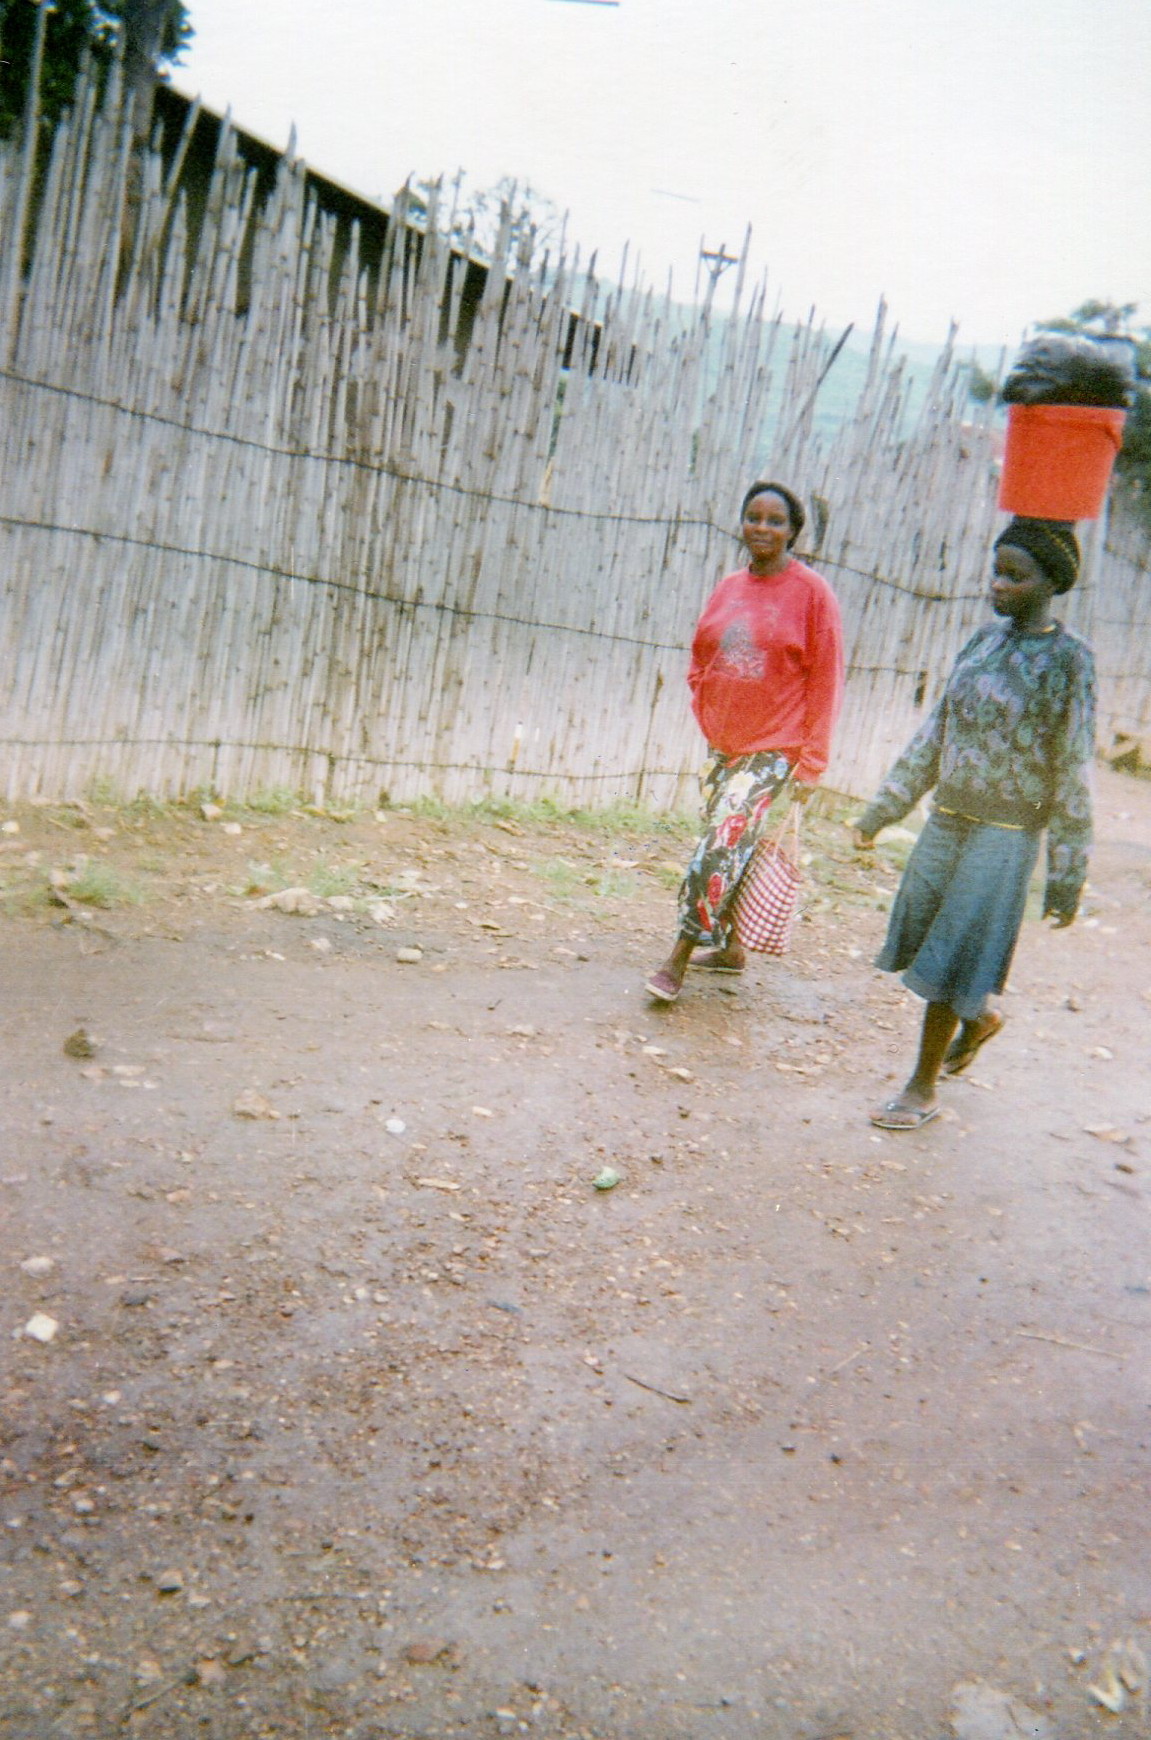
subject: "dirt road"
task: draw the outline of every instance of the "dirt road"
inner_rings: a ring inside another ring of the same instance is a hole
[[[1104,773],[1092,894],[1071,931],[1024,930],[1003,1034],[947,1092],[945,1117],[916,1135],[878,1133],[864,1114],[908,1069],[919,1005],[870,967],[897,869],[865,867],[830,820],[813,830],[809,908],[789,958],[716,983],[697,973],[673,1009],[651,1008],[640,985],[665,948],[683,831],[385,813],[381,818],[97,807],[6,812],[0,1115],[2,1506],[0,1732],[5,1736],[346,1736],[351,1740],[530,1733],[551,1740],[936,1740],[943,1736],[1148,1734],[1138,1655],[1151,1653],[1149,1504],[1151,784]],[[312,917],[258,906],[268,891],[307,884],[323,898]]]

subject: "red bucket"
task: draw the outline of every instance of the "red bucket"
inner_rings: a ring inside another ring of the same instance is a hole
[[[1097,518],[1102,509],[1116,455],[1122,444],[1126,412],[1117,409],[1083,406],[1012,404],[1009,408],[1006,444],[998,503],[1002,510],[1021,516],[1069,521]]]

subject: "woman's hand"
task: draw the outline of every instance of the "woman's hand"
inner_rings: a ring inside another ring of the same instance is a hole
[[[866,836],[857,826],[852,829],[852,842],[855,850],[862,852],[871,852],[874,848],[874,837]]]
[[[808,802],[816,790],[816,785],[800,781],[793,780],[791,786],[791,796],[794,802],[804,805]]]

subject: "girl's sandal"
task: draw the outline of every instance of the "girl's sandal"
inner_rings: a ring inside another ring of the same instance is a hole
[[[985,1044],[999,1033],[1005,1024],[1005,1017],[997,1011],[990,1011],[987,1017],[989,1025],[973,1040],[965,1037],[961,1032],[952,1043],[944,1057],[942,1073],[948,1076],[958,1075],[965,1071]]]
[[[745,969],[745,961],[733,962],[726,948],[715,948],[702,951],[693,956],[690,963],[693,968],[699,968],[715,972],[734,974],[741,974]]]
[[[647,979],[644,987],[650,997],[657,1001],[665,1003],[672,1003],[679,997],[682,987],[682,982],[676,982],[666,970],[660,969]]]
[[[923,1107],[906,1107],[898,1100],[891,1100],[870,1116],[870,1123],[877,1128],[892,1131],[914,1131],[933,1121],[940,1115],[941,1109],[938,1105]]]

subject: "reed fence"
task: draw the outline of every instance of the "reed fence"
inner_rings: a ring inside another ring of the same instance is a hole
[[[847,697],[829,784],[866,793],[935,698],[958,645],[982,616],[986,552],[996,518],[994,444],[986,418],[971,424],[963,374],[949,342],[918,414],[880,309],[859,404],[831,441],[818,438],[813,411],[834,338],[814,322],[788,330],[741,265],[732,314],[681,306],[622,272],[612,284],[576,255],[534,265],[501,240],[486,269],[459,256],[429,223],[419,230],[403,195],[370,225],[324,207],[299,159],[256,168],[235,129],[189,106],[135,158],[115,79],[102,97],[90,81],[41,154],[18,140],[0,148],[0,789],[8,797],[78,798],[96,783],[167,797],[204,789],[235,798],[282,786],[329,804],[435,794],[451,802],[492,795],[598,804],[625,798],[667,807],[692,799],[701,746],[687,709],[686,651],[699,608],[716,579],[739,560],[732,522],[747,480],[780,475],[814,506],[807,556],[829,576],[843,604],[849,654]],[[1125,527],[1097,549],[1071,610],[1100,653],[1106,730],[1149,730],[1151,661],[1137,630],[1151,603],[1147,539]]]

